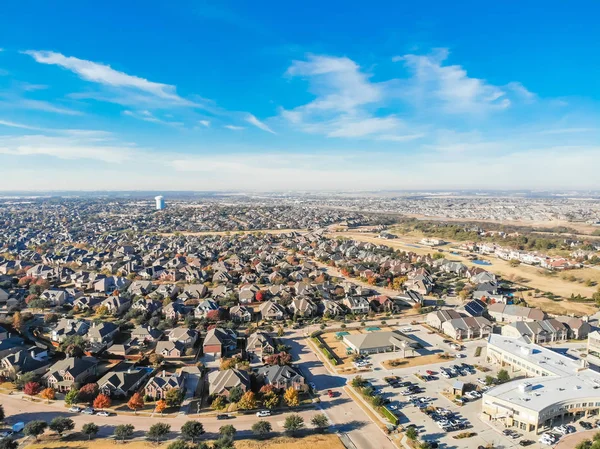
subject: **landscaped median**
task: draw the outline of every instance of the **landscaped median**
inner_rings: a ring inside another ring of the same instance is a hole
[[[327,346],[323,340],[322,340],[320,331],[316,331],[311,334],[311,339],[319,350],[330,362],[334,366],[341,364],[337,356],[329,350]]]
[[[350,383],[351,388],[367,402],[373,409],[376,412],[383,418],[388,420],[392,425],[396,426],[399,422],[399,418],[383,404],[383,399],[381,396],[375,395],[372,387],[367,384],[369,383],[360,376],[356,376]]]

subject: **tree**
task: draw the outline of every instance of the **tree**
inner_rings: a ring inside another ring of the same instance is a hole
[[[276,354],[271,355],[265,358],[265,362],[267,365],[276,366],[274,365],[282,366],[289,365],[291,362],[291,355],[284,351]]]
[[[416,429],[413,427],[409,427],[406,431],[405,433],[407,438],[411,441],[416,441],[418,437],[418,433]]]
[[[24,394],[31,396],[35,395],[39,392],[40,388],[40,384],[37,382],[33,382],[33,381],[25,384],[23,390]]]
[[[164,360],[164,356],[163,355],[154,353],[150,355],[148,360],[155,368],[159,367]]]
[[[78,396],[79,391],[77,389],[73,388],[65,395],[65,396],[64,400],[67,405],[72,405],[77,403],[79,394]]]
[[[268,409],[273,409],[277,407],[279,405],[280,401],[280,397],[273,391],[268,393],[263,397],[263,405]]]
[[[233,438],[237,431],[237,429],[232,425],[224,425],[219,428],[219,434],[222,436],[226,437]]]
[[[356,376],[352,379],[351,384],[351,386],[357,388],[361,388],[366,385],[367,381],[361,376]]]
[[[0,404],[0,422],[1,424],[4,420],[6,418],[4,409],[2,404]]]
[[[504,383],[509,381],[510,380],[510,376],[507,370],[503,369],[498,372],[497,379],[499,383]]]
[[[13,316],[12,323],[13,328],[17,331],[20,331],[23,325],[23,320],[20,312],[16,311]]]
[[[222,436],[213,443],[213,445],[212,449],[235,449],[235,446],[232,438],[228,437],[224,437]]]
[[[285,332],[282,326],[279,326],[277,333],[277,335],[279,338],[283,337],[283,336]]]
[[[261,438],[268,434],[272,431],[272,426],[270,422],[263,420],[254,423],[251,428],[253,434]]]
[[[256,408],[257,402],[255,394],[251,391],[246,391],[240,399],[237,404],[238,405],[238,409],[245,410],[250,410]]]
[[[300,415],[296,414],[291,415],[287,416],[284,422],[284,429],[291,434],[293,434],[304,427],[304,419]]]
[[[140,393],[135,392],[129,400],[127,404],[130,409],[134,411],[135,414],[137,414],[137,410],[141,409],[145,406],[143,398]]]
[[[491,375],[486,375],[485,378],[485,382],[486,386],[490,386],[493,385],[495,380],[494,379]]]
[[[255,300],[258,302],[262,302],[264,299],[264,295],[263,291],[259,290],[258,290],[255,295]]]
[[[55,417],[50,423],[49,428],[60,436],[66,431],[73,430],[75,425],[73,420],[69,418],[63,417]]]
[[[192,447],[188,445],[188,443],[182,440],[176,440],[168,445],[166,449],[192,449]]]
[[[158,444],[161,438],[167,435],[170,431],[171,425],[164,423],[157,423],[150,426],[147,435],[150,439],[155,439]]]
[[[237,403],[241,398],[244,394],[244,391],[240,385],[236,385],[230,390],[229,397],[229,401],[232,403]]]
[[[222,396],[218,396],[213,399],[213,400],[211,404],[211,408],[215,410],[222,410],[226,405],[226,400]]]
[[[288,406],[290,407],[294,407],[299,405],[299,396],[298,392],[294,387],[290,387],[285,391],[284,395],[284,399]]]
[[[178,388],[174,388],[166,392],[165,399],[166,404],[170,407],[177,407],[181,405],[184,399],[184,395],[183,391]]]
[[[135,429],[133,425],[129,424],[123,424],[115,427],[113,434],[114,435],[116,439],[123,441],[128,438],[130,438],[133,434]]]
[[[311,420],[311,424],[317,429],[321,431],[325,429],[329,426],[329,421],[326,415],[322,414],[316,414]]]
[[[24,428],[24,434],[28,436],[33,436],[38,441],[39,435],[43,434],[46,429],[48,425],[45,421],[39,420],[35,420],[27,423]]]
[[[195,443],[195,440],[205,433],[202,422],[192,420],[186,422],[181,428],[181,433],[185,439],[192,440],[193,443]]]
[[[49,388],[44,389],[40,394],[41,397],[47,400],[47,402],[48,402],[55,399],[55,391],[53,388],[49,387]]]
[[[164,411],[167,407],[167,402],[162,399],[161,399],[156,403],[155,410],[157,412],[163,414]]]
[[[87,435],[89,440],[99,432],[99,426],[94,423],[87,423],[83,425],[82,430],[83,435]]]
[[[83,386],[79,391],[78,398],[78,402],[91,402],[98,394],[99,388],[97,383],[88,383]]]
[[[19,443],[9,438],[3,438],[1,439],[0,440],[0,449],[18,449],[19,445]]]
[[[592,441],[590,440],[584,440],[580,442],[575,446],[575,449],[591,449],[592,447]]]
[[[239,361],[239,359],[235,357],[231,358],[222,358],[220,364],[220,370],[222,371],[234,368],[236,367]]]
[[[99,394],[94,400],[93,403],[93,407],[97,409],[101,409],[107,408],[111,406],[111,401],[109,397],[103,394]]]

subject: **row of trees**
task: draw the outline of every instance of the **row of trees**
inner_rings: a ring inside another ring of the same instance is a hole
[[[294,407],[298,406],[300,402],[299,393],[293,386],[289,388],[280,396],[277,390],[271,385],[265,385],[260,389],[258,397],[254,392],[250,391],[245,392],[239,387],[235,387],[231,389],[228,399],[226,399],[222,396],[216,396],[211,403],[211,407],[215,410],[224,410],[226,407],[229,411],[240,410],[251,410],[257,408],[259,400],[266,409],[273,409],[279,406],[282,398],[289,407]]]

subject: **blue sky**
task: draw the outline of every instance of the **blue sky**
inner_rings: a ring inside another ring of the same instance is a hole
[[[486,5],[479,2],[376,2],[306,1],[296,7],[273,1],[249,2],[154,1],[54,2],[7,0],[0,18],[0,125],[0,190],[45,189],[253,190],[526,188],[597,189],[600,160],[600,59],[600,32],[596,22],[600,7],[597,2],[530,1],[523,5]]]

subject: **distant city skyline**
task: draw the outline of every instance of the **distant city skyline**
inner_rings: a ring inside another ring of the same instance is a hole
[[[57,5],[7,1],[0,29],[0,191],[173,190],[205,191],[368,190],[510,189],[579,190],[600,189],[597,173],[600,162],[600,62],[595,57],[600,36],[595,19],[600,7],[596,2],[585,1],[576,8],[560,1],[535,1],[522,5],[435,2],[425,5],[390,2],[304,2],[301,7],[267,1],[254,4],[235,2],[120,3],[111,0],[94,6],[68,0]]]

